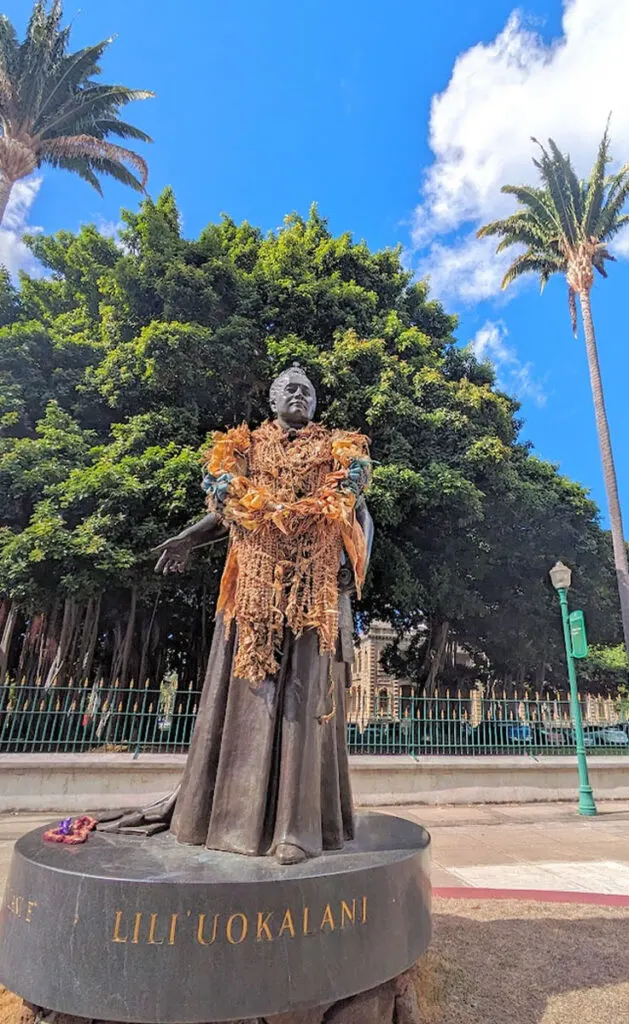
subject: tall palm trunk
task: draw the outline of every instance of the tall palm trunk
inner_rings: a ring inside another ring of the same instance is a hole
[[[620,506],[618,495],[617,481],[603,392],[594,326],[592,316],[589,290],[584,289],[579,294],[583,319],[586,347],[599,443],[601,454],[613,545],[614,557],[619,593],[625,647],[629,658],[629,567]]]
[[[14,182],[4,175],[0,175],[0,226],[2,225],[11,194]]]

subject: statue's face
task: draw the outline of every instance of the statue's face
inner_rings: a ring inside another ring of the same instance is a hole
[[[316,394],[310,381],[301,374],[289,374],[279,381],[274,393],[271,403],[271,407],[279,421],[293,427],[299,427],[304,426],[313,419],[316,406]]]

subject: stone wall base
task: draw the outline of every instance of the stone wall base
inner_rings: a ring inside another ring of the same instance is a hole
[[[416,992],[409,971],[392,981],[334,1004],[298,1012],[237,1021],[231,1024],[422,1024]],[[91,1020],[54,1012],[24,1002],[19,1024],[114,1024],[96,1019]]]

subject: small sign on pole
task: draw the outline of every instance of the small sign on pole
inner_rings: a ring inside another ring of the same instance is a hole
[[[587,657],[588,651],[588,647],[584,616],[582,611],[577,610],[570,613],[569,618],[569,623],[571,640],[572,652],[573,657],[578,659]]]

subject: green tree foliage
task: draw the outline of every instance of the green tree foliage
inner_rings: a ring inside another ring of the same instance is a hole
[[[174,197],[169,189],[155,202],[146,199],[138,213],[126,213],[119,246],[90,227],[30,241],[48,272],[43,278],[23,278],[19,292],[0,290],[0,369],[5,388],[0,456],[0,585],[6,622],[4,647],[12,674],[44,675],[49,681],[86,674],[159,681],[166,669],[175,669],[182,684],[198,685],[203,671],[224,550],[200,556],[183,579],[155,577],[150,548],[203,513],[199,463],[210,431],[266,417],[268,384],[284,365],[299,357],[318,386],[321,416],[329,425],[358,428],[371,436],[375,470],[370,502],[378,533],[361,614],[389,617],[404,635],[425,624],[404,664],[420,685],[435,686],[446,646],[453,638],[501,672],[561,671],[561,632],[546,571],[558,556],[571,564],[593,638],[605,643],[617,640],[617,624],[609,602],[611,564],[608,540],[598,526],[596,509],[583,490],[540,460],[519,441],[518,404],[496,388],[492,368],[454,345],[455,322],[402,267],[398,251],[373,252],[346,234],[334,238],[315,208],[307,219],[290,215],[281,230],[268,235],[226,217],[191,240],[183,238]]]
[[[629,704],[628,700],[629,692],[629,666],[626,652],[623,643],[615,646],[591,646],[587,657],[580,663],[579,667],[581,676],[591,691],[619,697],[623,714],[628,718]]]

